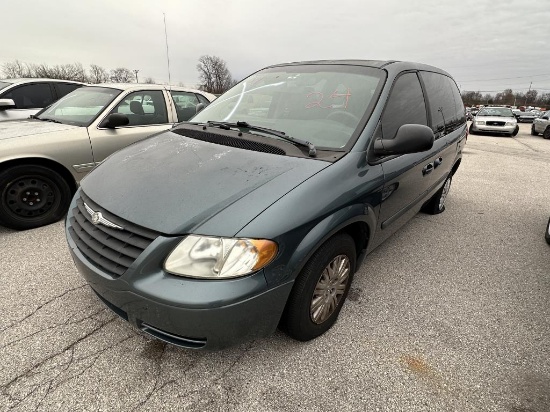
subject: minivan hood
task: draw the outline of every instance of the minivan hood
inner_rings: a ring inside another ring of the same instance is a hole
[[[61,124],[33,119],[26,119],[24,120],[13,120],[0,122],[0,140],[39,134],[58,132],[60,131],[80,127],[72,125]]]
[[[169,235],[192,233],[219,236],[233,236],[251,220],[285,194],[313,175],[331,164],[324,161],[270,154],[241,149],[200,141],[168,131],[128,147],[114,154],[88,175],[81,183],[82,189],[93,201],[113,214],[138,225]]]

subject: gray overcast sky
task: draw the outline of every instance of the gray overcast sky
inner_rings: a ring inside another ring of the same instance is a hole
[[[550,0],[500,0],[331,0],[159,0],[155,1],[101,0],[4,1],[2,9],[3,39],[0,43],[0,64],[17,59],[23,62],[57,64],[80,62],[86,67],[93,63],[111,69],[120,66],[139,70],[140,79],[151,76],[158,82],[168,82],[163,16],[166,12],[172,83],[182,82],[189,85],[197,82],[196,60],[202,55],[216,55],[225,60],[233,76],[239,79],[267,65],[290,61],[349,58],[410,60],[434,65],[451,72],[463,90],[499,91],[508,86],[517,91],[527,91],[531,82],[534,89],[550,93]]]

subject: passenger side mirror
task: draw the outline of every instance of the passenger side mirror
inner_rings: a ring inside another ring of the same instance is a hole
[[[374,151],[375,155],[380,156],[395,155],[422,152],[432,148],[435,137],[432,129],[427,126],[415,124],[405,124],[400,127],[393,139],[379,139],[374,142]]]
[[[129,119],[125,114],[117,113],[111,113],[98,127],[113,129],[117,127],[129,125]]]
[[[0,99],[0,110],[5,110],[9,109],[16,108],[16,106],[14,100],[10,99]]]
[[[549,120],[549,116],[545,116],[547,115],[543,116],[542,115],[541,119],[548,120]]]

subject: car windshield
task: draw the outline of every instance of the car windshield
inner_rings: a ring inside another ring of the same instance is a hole
[[[513,117],[513,114],[510,108],[485,108],[480,110],[477,114],[477,116],[485,116],[504,117]]]
[[[385,78],[381,70],[367,67],[340,65],[300,65],[265,69],[250,76],[221,96],[194,117],[191,122],[245,122],[250,125],[273,129],[280,131],[291,137],[308,141],[320,149],[343,149],[350,141],[361,120],[372,107],[376,100]],[[277,139],[275,135],[266,133],[265,136]],[[258,130],[252,132],[264,135]]]
[[[81,126],[88,126],[97,116],[101,112],[122,92],[118,89],[97,87],[82,87],[70,93],[47,108],[38,113],[35,117],[42,120],[49,120],[66,124]]]
[[[5,88],[11,85],[12,83],[0,81],[0,91]]]

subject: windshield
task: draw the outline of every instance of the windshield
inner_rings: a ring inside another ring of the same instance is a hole
[[[477,116],[485,116],[504,117],[513,117],[513,114],[510,108],[485,108],[480,110],[477,114]]]
[[[265,69],[249,77],[218,98],[193,118],[191,122],[246,122],[251,125],[274,129],[283,132],[287,135],[310,142],[318,148],[341,149],[349,142],[361,119],[375,102],[385,76],[381,70],[367,67],[340,65],[301,65]],[[268,137],[278,139],[276,135],[264,134]],[[260,134],[263,132],[251,131]]]
[[[11,85],[12,85],[12,83],[4,82],[0,81],[0,91],[5,88]]]
[[[82,87],[70,93],[38,114],[36,118],[44,120],[50,120],[72,125],[83,126],[88,126],[96,117],[101,112],[113,101],[115,97],[121,93],[121,90],[109,88],[95,87]]]

